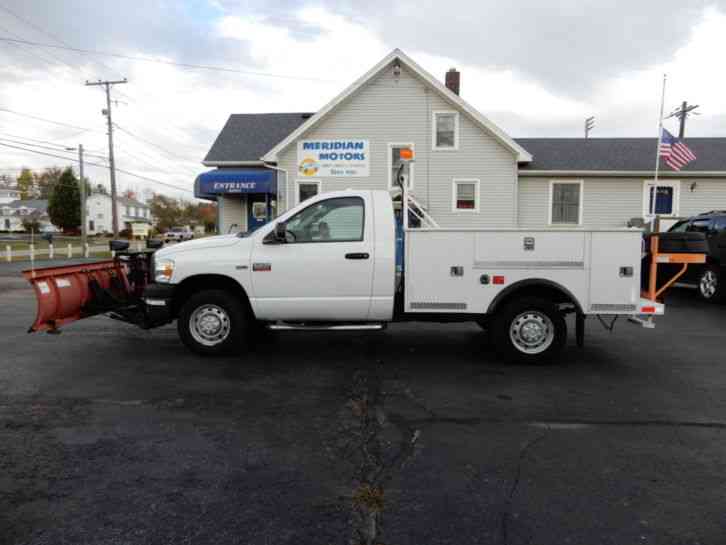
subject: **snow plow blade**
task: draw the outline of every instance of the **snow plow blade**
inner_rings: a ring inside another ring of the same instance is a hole
[[[45,331],[55,334],[60,326],[88,317],[107,312],[115,311],[127,304],[132,298],[132,288],[129,283],[126,265],[118,260],[109,260],[95,263],[27,270],[22,273],[33,287],[37,302],[37,317],[28,332]]]

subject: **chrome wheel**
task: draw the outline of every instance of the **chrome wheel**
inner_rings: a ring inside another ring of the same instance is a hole
[[[701,277],[699,284],[699,288],[702,296],[706,299],[711,299],[715,295],[718,288],[718,276],[714,271],[710,270],[706,270]]]
[[[231,328],[231,322],[228,313],[222,308],[216,305],[210,304],[205,304],[194,310],[189,319],[189,330],[194,340],[203,345],[211,347],[219,344],[225,341],[229,335]]]
[[[555,337],[555,328],[550,318],[543,312],[533,310],[524,312],[516,316],[512,321],[509,329],[510,339],[514,347],[521,352],[527,354],[538,354],[543,352],[551,346]]]

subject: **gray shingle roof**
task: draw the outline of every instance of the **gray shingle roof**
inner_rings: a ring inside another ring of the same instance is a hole
[[[618,170],[635,171],[653,171],[655,166],[657,138],[519,138],[515,140],[533,155],[533,161],[528,164],[520,165],[520,170],[563,170],[614,171]],[[697,157],[698,159],[681,170],[685,171],[726,171],[726,138],[687,138],[684,141]],[[661,159],[661,167],[666,171],[672,170]]]
[[[652,138],[518,138],[514,140],[534,156],[532,163],[519,165],[522,171],[536,170],[609,171],[653,171],[657,140]],[[235,114],[231,115],[205,158],[205,162],[256,161],[304,122],[312,114],[306,113],[268,113],[264,114]],[[685,142],[697,156],[697,160],[685,167],[684,171],[726,171],[726,138],[686,138]],[[672,170],[661,161],[662,168],[667,171]]]
[[[269,113],[267,114],[232,114],[212,146],[204,160],[206,162],[243,161],[256,161],[310,117],[310,113]]]
[[[16,200],[4,205],[15,209],[23,207],[31,208],[41,213],[46,213],[48,205],[48,199],[26,199],[22,200]]]

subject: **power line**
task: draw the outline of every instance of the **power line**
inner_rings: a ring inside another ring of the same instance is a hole
[[[129,152],[124,148],[120,148],[116,144],[116,148],[120,150],[121,155],[132,159],[145,164],[155,169],[159,169],[159,163],[151,158],[147,158]],[[182,176],[191,176],[196,177],[199,173],[184,172],[186,173],[178,172],[172,172],[175,174]]]
[[[65,145],[51,144],[50,146],[36,143],[28,141],[26,140],[32,140],[34,139],[18,140],[4,136],[0,133],[0,140],[2,140],[14,143],[43,149],[47,149],[53,151],[66,151],[67,146]],[[93,153],[89,153],[84,151],[85,155],[92,156],[103,160],[107,160],[107,157],[103,155]],[[40,141],[36,140],[36,142],[43,142],[45,141]]]
[[[56,125],[63,126],[79,130],[83,132],[91,131],[95,131],[95,129],[86,128],[71,124],[52,120],[38,116],[23,113],[12,110],[5,108],[0,108],[0,112],[4,112],[37,120]]]
[[[161,185],[180,191],[193,192],[190,189],[172,185],[164,182],[125,170],[117,168],[116,170],[127,175]],[[46,156],[62,159],[76,163],[78,162],[78,159],[57,155],[49,153],[7,144],[0,143],[0,146],[11,148]],[[108,169],[110,166],[97,163],[89,162],[85,161],[84,164],[94,166],[101,168]]]
[[[0,5],[0,8],[14,17],[26,25],[47,36],[69,49],[75,49],[71,45],[64,41],[54,34],[45,30],[32,22],[25,19],[6,7]],[[79,71],[89,79],[94,79],[88,77],[87,73],[80,67],[74,66],[60,58],[52,56],[56,61]],[[140,106],[142,110],[150,111],[139,104],[137,100],[128,94],[121,91],[117,91],[119,95],[124,97]],[[112,72],[120,73],[120,72],[102,61],[94,61]],[[167,120],[168,125],[175,127],[181,132],[185,130]],[[7,33],[19,38],[18,34],[6,30]],[[43,60],[50,64],[50,61],[40,56],[34,55]],[[33,51],[27,51],[27,53],[33,54]],[[142,93],[147,96],[152,96],[147,93]],[[20,44],[13,44],[20,48]],[[150,98],[156,100],[155,96]]]
[[[143,138],[120,126],[116,123],[113,125],[120,131],[132,137],[165,153],[171,157],[174,157],[179,160],[187,162],[190,159],[179,156],[161,146]]]
[[[316,82],[325,83],[332,83],[335,81],[306,77],[255,71],[241,70],[228,67],[186,63],[129,55],[118,53],[92,50],[68,46],[64,46],[11,38],[0,37],[0,41],[3,41],[33,46],[67,50],[82,53],[108,56],[130,60],[176,66],[184,68],[217,71],[231,73],[235,73],[243,75]]]

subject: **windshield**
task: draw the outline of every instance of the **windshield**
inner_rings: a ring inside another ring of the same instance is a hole
[[[679,222],[672,226],[669,230],[669,232],[685,232],[688,226],[688,220],[684,220]]]

